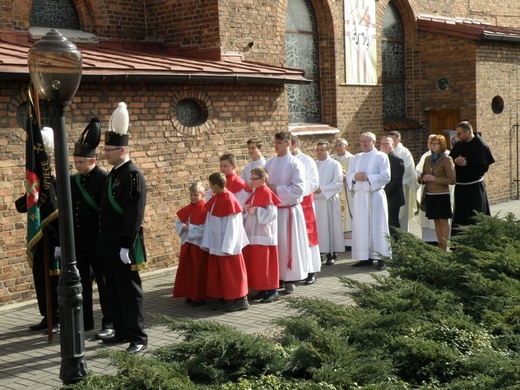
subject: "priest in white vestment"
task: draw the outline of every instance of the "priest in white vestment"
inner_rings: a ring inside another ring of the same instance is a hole
[[[247,142],[248,153],[252,159],[252,161],[244,167],[240,177],[249,185],[251,176],[251,170],[258,167],[265,167],[266,160],[263,156],[263,147],[261,139],[249,139]]]
[[[354,191],[352,258],[360,260],[352,266],[371,266],[374,260],[378,261],[377,270],[383,270],[386,266],[382,257],[391,257],[391,251],[390,244],[388,240],[389,235],[387,199],[383,188],[390,180],[390,163],[386,154],[377,150],[375,146],[376,136],[370,132],[361,133],[360,142],[362,152],[355,155],[350,164],[347,174],[347,186]]]
[[[337,161],[341,164],[343,172],[343,185],[342,190],[339,194],[343,221],[343,229],[345,240],[345,246],[351,246],[352,236],[351,238],[352,230],[352,212],[351,210],[353,206],[353,193],[346,185],[345,179],[349,166],[350,161],[354,156],[348,150],[348,141],[344,138],[339,138],[335,140],[335,151],[337,152],[329,156],[333,159]]]
[[[342,227],[342,218],[339,194],[340,194],[344,185],[342,167],[340,163],[329,157],[329,143],[325,141],[319,141],[316,148],[317,158],[315,162],[319,173],[319,187],[314,193],[314,201],[318,231],[320,252],[335,260],[338,253],[345,251],[344,237]]]
[[[294,292],[295,282],[305,279],[308,274],[310,254],[306,226],[300,201],[304,191],[305,170],[300,161],[288,151],[291,144],[291,133],[287,131],[282,131],[275,134],[274,142],[277,155],[267,160],[265,167],[269,175],[268,187],[279,197],[282,203],[278,207],[278,244],[279,274],[280,280],[285,282],[285,293],[289,294]]]
[[[388,134],[394,141],[394,146],[393,153],[404,161],[405,167],[405,173],[403,179],[403,189],[405,196],[405,205],[401,207],[399,220],[400,228],[406,231],[409,231],[409,220],[414,217],[417,205],[416,200],[416,192],[418,184],[417,179],[416,169],[413,157],[411,153],[407,148],[402,145],[400,132],[396,131],[392,131]]]
[[[315,283],[316,279],[316,273],[321,272],[321,257],[320,253],[318,232],[313,198],[314,191],[319,187],[319,181],[317,168],[313,158],[305,154],[301,151],[299,138],[295,135],[291,135],[291,142],[290,153],[294,156],[301,162],[305,169],[304,193],[300,201],[303,211],[307,230],[310,254],[308,274],[304,284],[310,285]]]

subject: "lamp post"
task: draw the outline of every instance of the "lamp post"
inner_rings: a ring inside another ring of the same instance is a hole
[[[31,79],[40,97],[50,108],[54,133],[57,189],[58,198],[60,243],[62,254],[61,270],[59,282],[60,337],[61,357],[60,379],[66,384],[77,382],[86,376],[87,368],[85,363],[82,286],[76,263],[73,226],[73,219],[67,144],[65,130],[65,108],[69,105],[80,84],[82,68],[82,56],[76,45],[70,42],[55,29],[51,30],[28,51],[28,63]]]

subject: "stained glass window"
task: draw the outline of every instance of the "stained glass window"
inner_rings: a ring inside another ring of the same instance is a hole
[[[403,25],[398,12],[394,5],[391,2],[387,7],[383,16],[382,29],[382,71],[383,93],[383,115],[385,119],[392,118],[401,118],[405,117],[405,75],[404,32]]]
[[[80,29],[75,9],[71,1],[69,0],[33,0],[30,17],[30,25],[34,27],[46,27],[68,29],[76,30]]]
[[[18,106],[17,111],[17,118],[19,126],[24,129],[26,128],[27,114],[27,102],[25,101]],[[51,119],[48,105],[40,105],[40,123],[41,127],[51,127]]]
[[[317,123],[321,122],[321,106],[320,101],[321,97],[320,88],[319,50],[316,17],[312,6],[309,0],[289,0],[288,4],[286,20],[286,54],[287,66],[291,68],[303,69],[305,72],[305,77],[312,80],[312,84],[308,85],[288,85],[289,107],[289,123]]]

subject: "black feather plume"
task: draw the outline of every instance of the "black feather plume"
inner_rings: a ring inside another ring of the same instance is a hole
[[[78,143],[90,146],[91,148],[95,148],[99,145],[101,137],[101,126],[100,122],[98,118],[92,118],[81,135]]]

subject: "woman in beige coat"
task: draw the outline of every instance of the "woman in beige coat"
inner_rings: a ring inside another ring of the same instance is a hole
[[[451,157],[445,155],[446,147],[446,141],[443,135],[436,135],[431,141],[432,153],[430,157],[426,159],[423,167],[423,171],[419,179],[421,183],[425,184],[426,202],[426,218],[434,220],[436,234],[440,249],[447,250],[447,243],[449,235],[449,220],[452,216],[452,212],[449,185],[454,184],[456,180],[454,163]]]

